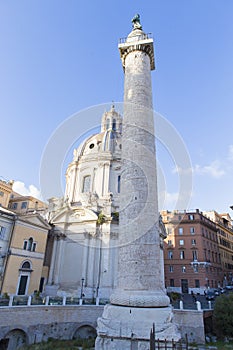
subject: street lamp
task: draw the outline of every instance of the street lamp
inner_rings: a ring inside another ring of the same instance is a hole
[[[84,295],[83,293],[84,283],[85,279],[83,277],[81,280],[81,290],[80,299],[82,299]]]

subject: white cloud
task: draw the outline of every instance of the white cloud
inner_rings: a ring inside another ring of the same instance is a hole
[[[14,191],[22,195],[28,196],[32,196],[38,199],[42,200],[42,197],[40,192],[35,186],[31,184],[27,189],[26,184],[20,181],[15,181],[13,185],[13,191]]]
[[[195,166],[194,171],[196,174],[203,175],[209,175],[214,178],[219,178],[225,175],[225,172],[222,167],[221,163],[217,160],[214,161],[208,165],[204,166],[197,165]]]
[[[167,209],[172,210],[175,208],[179,195],[179,193],[177,192],[172,193],[165,191],[159,191],[159,210],[165,210]]]
[[[172,173],[177,173],[180,175],[187,175],[193,173],[193,174],[204,175],[209,175],[214,178],[219,178],[226,174],[225,170],[223,170],[221,163],[217,160],[216,160],[209,164],[210,165],[201,166],[197,164],[192,168],[187,168],[175,167],[172,171]],[[231,149],[230,150],[232,153],[231,155],[233,160],[233,144]],[[230,151],[229,153],[229,158],[230,156]]]

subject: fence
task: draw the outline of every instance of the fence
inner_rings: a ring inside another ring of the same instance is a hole
[[[0,308],[3,307],[26,306],[48,306],[59,305],[63,306],[70,305],[105,305],[108,301],[104,299],[95,298],[97,299],[81,299],[77,297],[65,297],[67,296],[59,297],[53,297],[49,296],[43,297],[35,295],[25,296],[20,296],[12,295],[8,297],[1,297],[0,295]]]
[[[155,327],[154,323],[150,333],[150,350],[155,350],[159,349],[168,350],[188,350],[188,342],[187,333],[185,336],[185,341],[180,340],[177,342],[175,342],[172,338],[171,342],[170,340],[163,339],[165,340],[155,339]]]

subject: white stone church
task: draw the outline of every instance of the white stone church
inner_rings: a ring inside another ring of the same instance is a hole
[[[121,161],[121,140],[122,118],[113,105],[110,111],[103,113],[100,133],[87,138],[73,153],[73,160],[68,166],[66,173],[66,187],[64,199],[54,198],[50,199],[50,221],[54,226],[54,237],[49,275],[46,287],[46,293],[50,295],[62,295],[73,296],[89,298],[98,298],[108,299],[116,282],[118,228],[119,214],[119,204]]]

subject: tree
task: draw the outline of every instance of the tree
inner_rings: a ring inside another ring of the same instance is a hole
[[[233,293],[228,294],[230,295],[222,295],[217,298],[215,303],[213,315],[213,319],[214,327],[216,334],[218,338],[231,337],[233,333],[233,311],[232,313],[233,307]]]

